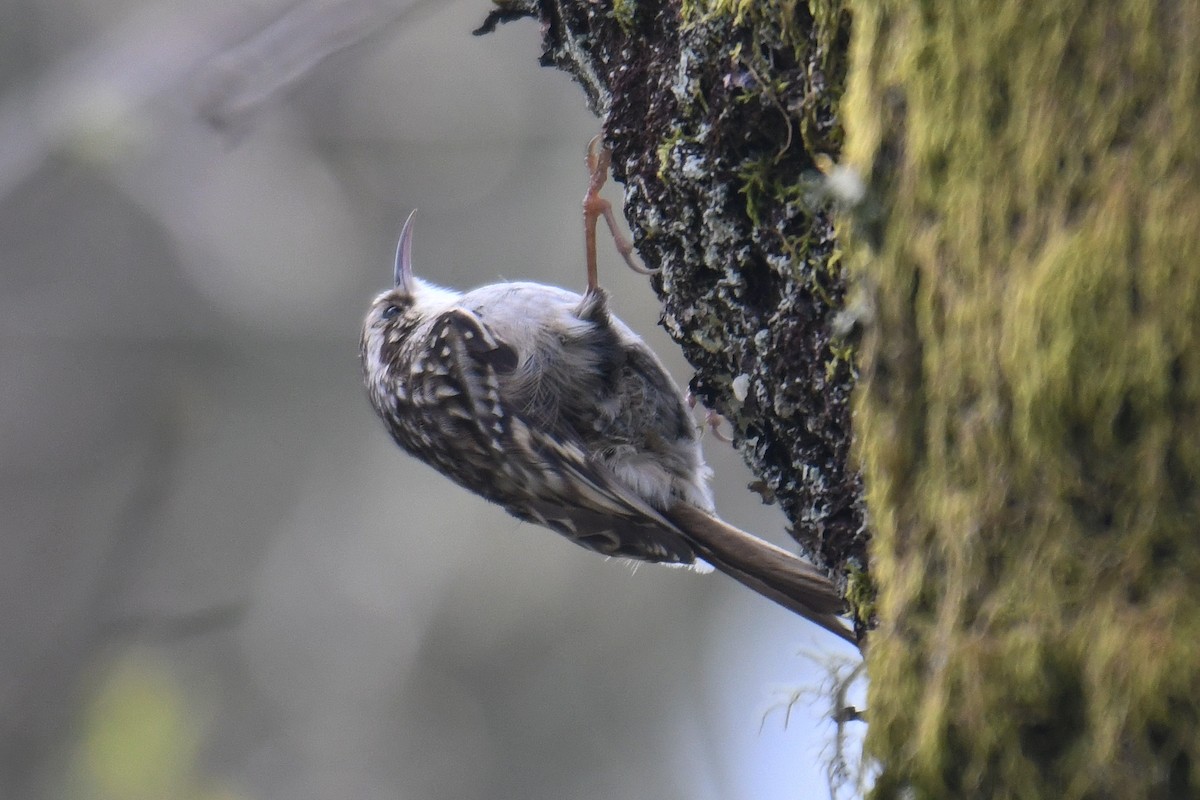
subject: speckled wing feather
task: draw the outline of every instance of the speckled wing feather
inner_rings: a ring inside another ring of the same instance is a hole
[[[439,315],[430,328],[396,402],[409,406],[394,417],[406,422],[390,426],[396,442],[463,486],[480,493],[519,518],[549,527],[587,548],[608,555],[657,562],[691,564],[696,556],[680,531],[590,455],[581,437],[541,431],[517,409],[506,405],[498,376],[517,368],[516,354],[475,313],[456,307]]]
[[[403,377],[390,400],[398,412],[385,418],[393,437],[402,447],[468,488],[475,488],[470,481],[497,466],[499,448],[506,437],[508,422],[500,403],[494,370],[463,369],[464,363],[472,363],[471,351],[487,347],[488,343],[474,344],[486,332],[476,328],[467,314],[451,310],[441,315],[431,327],[413,334],[423,339],[414,350],[417,355],[404,369]]]

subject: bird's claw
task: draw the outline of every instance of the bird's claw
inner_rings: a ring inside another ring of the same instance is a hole
[[[700,425],[701,431],[709,431],[715,439],[727,444],[733,444],[733,439],[722,432],[720,425],[726,421],[716,410],[705,408],[705,421]],[[689,408],[694,410],[699,401],[689,389],[685,395],[685,401]]]
[[[586,162],[589,173],[588,188],[583,200],[588,291],[598,289],[598,273],[596,249],[596,227],[598,218],[603,216],[614,240],[617,249],[628,266],[635,272],[642,275],[656,275],[660,270],[646,267],[635,254],[632,242],[621,233],[610,202],[598,194],[606,182],[611,160],[611,150],[602,143],[602,135],[597,134],[587,145]]]
[[[733,438],[723,433],[721,429],[721,424],[726,421],[718,412],[712,409],[706,409],[705,425],[716,440],[726,444],[733,444]]]

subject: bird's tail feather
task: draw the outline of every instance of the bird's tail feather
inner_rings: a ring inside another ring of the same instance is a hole
[[[756,592],[822,627],[857,647],[857,639],[836,614],[844,605],[844,601],[831,582],[813,566],[792,554],[733,526],[689,504],[679,502],[664,514],[682,531],[699,556],[719,570]]]

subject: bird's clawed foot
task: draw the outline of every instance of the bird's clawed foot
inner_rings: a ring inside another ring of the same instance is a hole
[[[721,429],[722,423],[726,421],[718,412],[712,409],[705,408],[705,417],[704,421],[700,427],[702,432],[707,431],[711,432],[712,436],[719,441],[726,444],[733,444],[733,438],[725,434]],[[694,409],[699,401],[690,390],[684,395],[689,408]]]
[[[603,216],[609,228],[618,250],[629,267],[639,274],[650,275],[657,273],[658,269],[648,269],[635,255],[632,242],[622,234],[617,224],[611,203],[600,196],[599,192],[606,182],[611,159],[611,151],[602,142],[602,135],[597,135],[590,141],[587,149],[586,160],[589,176],[588,188],[583,200],[583,209],[587,266],[587,283],[589,292],[598,288],[598,276],[596,246],[596,229],[598,217]]]
[[[705,420],[705,425],[711,433],[714,438],[723,443],[728,444],[733,444],[733,438],[722,431],[721,426],[726,420],[716,411],[712,409],[706,409]]]

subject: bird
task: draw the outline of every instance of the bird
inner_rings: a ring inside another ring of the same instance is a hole
[[[413,275],[413,214],[408,215],[397,243],[392,286],[373,299],[363,321],[360,346],[363,375],[369,401],[390,435],[403,450],[522,521],[549,528],[578,545],[609,557],[717,570],[856,646],[857,638],[839,616],[845,602],[829,578],[797,556],[718,518],[697,428],[684,395],[648,344],[610,311],[610,295],[594,281],[594,237],[589,255],[589,280],[584,294],[535,282],[499,282],[462,292],[442,287]]]

